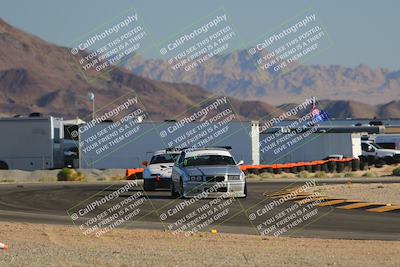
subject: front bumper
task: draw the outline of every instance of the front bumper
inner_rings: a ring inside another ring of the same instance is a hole
[[[146,181],[151,183],[155,188],[170,188],[172,178],[171,180],[170,176],[169,178],[165,177],[160,177],[159,179],[155,178],[145,178]]]
[[[188,181],[183,183],[183,196],[188,198],[195,197],[202,195],[206,198],[212,198],[224,196],[229,197],[245,197],[245,185],[246,185],[245,181],[226,181],[217,183],[203,182],[196,182]]]

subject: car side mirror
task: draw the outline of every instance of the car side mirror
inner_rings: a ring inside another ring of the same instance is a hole
[[[236,164],[239,166],[244,164],[244,162],[245,161],[241,160]]]

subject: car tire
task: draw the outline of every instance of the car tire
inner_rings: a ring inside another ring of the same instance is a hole
[[[184,198],[184,195],[183,182],[181,178],[179,181],[179,192],[180,198]]]
[[[143,185],[143,189],[146,191],[151,191],[155,190],[154,181],[153,181],[149,179],[144,179]]]
[[[381,168],[387,163],[383,160],[382,159],[378,160],[375,164],[376,169],[377,168]]]
[[[247,198],[247,183],[245,183],[244,192],[244,197],[241,198]]]
[[[386,156],[386,158],[385,156],[383,160],[386,164],[390,165],[395,163],[395,162],[394,158],[390,156]]]
[[[369,155],[371,156],[367,156],[367,161],[369,165],[371,165],[375,164],[379,160],[377,156],[375,156]]]
[[[180,193],[176,192],[174,183],[175,182],[171,181],[171,185],[170,187],[171,193],[171,197],[175,199],[178,198],[179,198],[179,194]]]

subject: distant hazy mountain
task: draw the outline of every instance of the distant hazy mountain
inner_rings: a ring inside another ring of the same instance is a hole
[[[54,45],[15,28],[0,19],[0,114],[4,115],[27,114],[31,112],[38,112],[71,118],[79,116],[84,118],[91,115],[91,105],[86,98],[87,93],[91,91],[95,93],[97,110],[101,108],[115,100],[127,94],[136,94],[152,120],[170,119],[190,115],[201,107],[214,94],[195,85],[180,83],[172,83],[157,81],[140,77],[123,68],[115,68],[109,72],[97,77],[95,73],[87,72],[89,80],[85,78],[79,68],[77,58],[72,56],[69,49]],[[258,101],[243,101],[230,97],[228,101],[237,113],[236,119],[248,119],[268,118],[269,114],[282,112],[278,109],[266,103]],[[200,104],[194,111],[188,109]]]
[[[268,119],[272,116],[278,116],[286,109],[304,100],[306,96],[314,95],[321,99],[330,99],[320,101],[320,106],[326,109],[331,117],[341,118],[348,117],[385,117],[400,118],[399,86],[400,72],[392,72],[383,69],[375,70],[362,66],[354,69],[336,66],[325,67],[319,66],[301,66],[292,72],[276,78],[266,85],[264,77],[257,76],[255,67],[248,59],[247,52],[242,51],[213,59],[207,66],[194,74],[177,73],[182,76],[172,79],[165,62],[158,60],[146,60],[137,56],[135,61],[130,61],[129,65],[137,74],[122,68],[115,68],[111,71],[100,76],[88,71],[86,79],[79,69],[77,59],[71,55],[70,49],[57,46],[15,28],[0,19],[0,117],[35,112],[70,118],[91,116],[91,105],[86,98],[87,93],[91,91],[95,93],[97,110],[127,94],[136,94],[152,120],[179,118],[194,113],[190,108],[197,105],[204,106],[207,99],[214,95],[209,90],[237,96],[227,98],[237,115],[236,119]],[[331,99],[354,99],[358,101],[337,101]],[[181,81],[180,83],[163,82],[168,80]],[[277,107],[267,103],[282,104]],[[142,78],[138,74],[152,78]],[[334,85],[342,89],[333,89]],[[201,85],[210,90],[202,89]],[[302,112],[309,112],[308,108]],[[307,92],[304,96],[299,94]]]
[[[127,62],[126,67],[141,76],[157,80],[172,81],[178,80],[201,86],[211,91],[223,92],[228,95],[242,98],[262,100],[272,104],[277,105],[291,101],[298,102],[302,101],[305,97],[314,95],[320,99],[339,100],[355,100],[371,104],[381,104],[400,98],[400,71],[393,72],[383,68],[373,69],[364,64],[354,68],[334,65],[330,66],[315,65],[311,66],[300,65],[287,73],[280,75],[276,73],[266,73],[257,70],[253,61],[245,50],[241,50],[226,55],[222,55],[211,58],[205,65],[199,66],[196,70],[188,72],[182,71],[175,72],[168,69],[168,63],[161,60],[148,59],[138,56]]]

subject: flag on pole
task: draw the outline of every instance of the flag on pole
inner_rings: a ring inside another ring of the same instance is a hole
[[[315,97],[313,97],[312,104],[311,114],[315,122],[320,122],[329,120],[329,118],[328,113],[323,110],[319,110],[316,106],[316,102]]]

